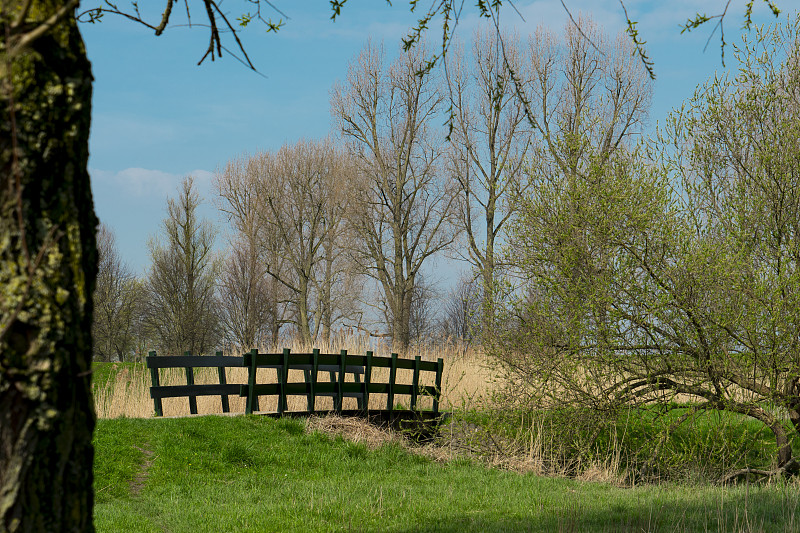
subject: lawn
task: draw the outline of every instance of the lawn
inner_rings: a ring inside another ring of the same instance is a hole
[[[463,459],[438,462],[394,442],[374,448],[306,430],[302,421],[278,420],[256,416],[209,416],[177,419],[127,419],[99,420],[95,436],[96,454],[95,464],[96,526],[99,532],[339,531],[444,532],[477,531],[766,531],[787,532],[800,530],[800,486],[797,482],[777,483],[764,487],[660,484],[623,488],[605,484],[515,473]]]

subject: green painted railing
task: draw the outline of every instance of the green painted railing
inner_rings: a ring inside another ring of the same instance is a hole
[[[190,413],[197,414],[196,396],[205,395],[220,395],[223,412],[230,412],[228,396],[235,395],[247,398],[245,412],[249,414],[259,410],[259,396],[278,396],[277,414],[288,412],[288,396],[306,396],[308,414],[327,412],[316,409],[316,400],[320,397],[333,397],[333,412],[342,412],[344,398],[351,397],[357,400],[358,410],[368,413],[370,396],[374,394],[386,394],[386,411],[393,411],[397,395],[410,396],[410,410],[417,411],[420,396],[432,397],[432,414],[439,414],[443,365],[443,359],[439,358],[436,362],[422,361],[420,356],[410,359],[400,359],[396,353],[388,357],[376,357],[370,350],[364,355],[353,355],[344,350],[337,354],[324,354],[316,350],[310,353],[293,353],[286,349],[281,353],[259,353],[253,350],[241,357],[224,357],[220,351],[214,356],[158,356],[153,352],[146,358],[152,381],[150,392],[157,416],[163,416],[162,399],[169,397],[189,397]],[[187,385],[160,386],[159,373],[160,368],[185,368]],[[194,385],[193,368],[217,367],[219,384]],[[245,367],[249,370],[247,384],[227,384],[225,368]],[[274,368],[277,375],[277,383],[257,383],[258,368]],[[412,370],[412,383],[397,383],[398,370]],[[435,373],[435,385],[420,386],[421,372]],[[389,368],[388,382],[376,381],[373,371],[377,368]],[[304,381],[291,382],[288,375],[291,370],[302,370]],[[319,372],[329,373],[329,381],[319,381]],[[353,374],[353,382],[346,381],[346,374]]]

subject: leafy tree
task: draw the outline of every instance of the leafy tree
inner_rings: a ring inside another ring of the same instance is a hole
[[[500,355],[540,405],[567,404],[608,411],[656,403],[665,409],[690,407],[679,423],[705,411],[724,411],[757,420],[772,432],[778,449],[774,465],[732,472],[725,476],[796,474],[800,467],[792,454],[791,439],[800,429],[800,316],[798,310],[800,287],[800,166],[797,156],[800,80],[798,67],[800,26],[796,18],[789,25],[758,31],[756,39],[733,51],[740,66],[736,77],[717,77],[698,89],[693,99],[661,131],[661,144],[650,154],[658,164],[643,161],[641,151],[623,147],[589,175],[540,177],[514,228],[513,244],[522,259],[520,272],[528,281],[524,298],[517,301],[509,320],[515,327],[498,346]]]
[[[202,200],[194,188],[193,178],[188,177],[183,180],[177,199],[169,199],[167,203],[168,217],[163,221],[164,241],[151,240],[149,247],[152,262],[146,285],[145,324],[152,337],[158,344],[160,350],[173,354],[189,351],[193,354],[202,354],[215,347],[219,339],[219,325],[217,313],[216,286],[217,269],[212,252],[215,231],[210,222],[198,218],[197,210]]]

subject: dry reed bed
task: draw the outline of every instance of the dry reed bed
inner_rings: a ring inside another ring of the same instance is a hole
[[[444,367],[440,408],[446,410],[455,406],[469,405],[491,393],[498,381],[484,354],[478,350],[450,348],[429,348],[409,353],[408,357],[421,354],[423,360],[434,361],[441,357],[444,361]],[[98,385],[95,395],[95,406],[98,418],[115,418],[122,417],[145,418],[154,416],[154,405],[149,393],[151,383],[150,372],[143,364],[112,374],[113,380]],[[189,416],[188,398],[166,398],[162,400],[164,416]],[[197,400],[198,414],[223,414],[220,396],[198,396]],[[161,385],[186,385],[184,369],[163,369],[161,373]],[[212,368],[199,368],[194,370],[195,384],[218,384],[217,370]],[[364,342],[334,343],[327,351],[334,353],[346,348],[350,353],[363,354],[368,350]],[[226,375],[228,383],[247,383],[247,368],[227,368]],[[262,412],[277,412],[277,396],[263,396],[258,401]],[[308,408],[305,396],[289,396],[288,401],[289,411],[304,411]],[[275,369],[258,369],[258,383],[278,383]],[[245,397],[229,396],[230,413],[243,413],[245,409]],[[369,409],[385,409],[387,400],[386,394],[371,394]],[[316,400],[316,410],[333,409],[333,398],[321,397]],[[397,383],[411,383],[413,370],[398,369]],[[388,381],[389,369],[374,368],[372,381]],[[434,373],[421,372],[420,385],[434,385]],[[431,409],[432,398],[418,397],[418,406],[422,409]],[[409,406],[410,397],[406,395],[395,396],[395,405]],[[289,376],[290,381],[303,381],[304,377],[300,370],[291,370]],[[357,408],[355,398],[345,398],[343,409]],[[308,352],[311,348],[300,345],[289,346],[295,352]],[[328,380],[328,372],[319,372],[319,380]],[[348,375],[347,380],[352,382],[352,375]]]

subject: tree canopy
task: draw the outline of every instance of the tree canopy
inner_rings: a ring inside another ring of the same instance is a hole
[[[692,406],[684,421],[703,411],[725,411],[758,420],[772,432],[777,446],[775,469],[757,468],[731,474],[796,474],[800,468],[792,453],[789,436],[800,432],[800,317],[797,313],[800,290],[800,171],[797,158],[800,81],[798,74],[800,18],[783,25],[761,30],[733,51],[739,67],[737,75],[711,78],[682,109],[671,116],[653,143],[625,143],[612,157],[590,160],[585,172],[573,173],[562,167],[531,167],[532,191],[520,199],[522,216],[515,222],[510,248],[517,257],[525,289],[508,309],[507,323],[513,324],[495,348],[509,370],[524,383],[534,405],[577,405],[608,413],[654,403],[666,408]],[[569,152],[586,140],[561,134],[555,141]]]

